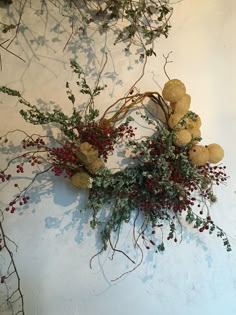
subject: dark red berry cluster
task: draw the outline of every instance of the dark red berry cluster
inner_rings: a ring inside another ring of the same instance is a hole
[[[42,137],[38,137],[35,139],[34,139],[31,137],[26,137],[26,138],[22,140],[22,145],[23,149],[29,148],[32,147],[37,147],[35,148],[39,149],[45,146],[45,142]]]
[[[77,127],[78,134],[80,142],[87,142],[94,146],[98,149],[99,153],[99,157],[102,157],[105,162],[108,160],[108,155],[114,151],[114,145],[116,144],[124,138],[128,139],[129,138],[135,136],[133,127],[127,124],[123,124],[117,127],[107,126],[101,126],[96,122],[89,122],[86,124],[82,124]]]
[[[58,147],[52,148],[50,152],[49,151],[48,156],[50,159],[53,166],[52,169],[53,173],[54,171],[55,176],[59,176],[63,174],[64,171],[68,176],[72,176],[76,169],[76,171],[77,171],[83,167],[76,156],[76,152],[78,152],[79,148],[73,143],[70,143],[62,145],[62,147]]]
[[[146,230],[141,232],[141,237],[144,245],[147,250],[153,248],[155,249],[155,253],[158,253],[158,248],[156,239],[153,238],[155,238],[156,230],[154,228],[158,228],[159,229],[163,227],[163,224],[158,224],[153,227],[153,229],[149,235],[151,236],[147,236]]]
[[[22,206],[26,204],[27,204],[30,199],[30,197],[28,196],[23,195],[20,194],[18,195],[10,202],[9,201],[9,205],[5,208],[5,211],[10,211],[8,212],[14,213],[16,209],[17,204],[19,205],[17,206]],[[13,185],[16,187],[18,187],[18,184]]]
[[[4,170],[3,172],[2,170],[0,173],[0,181],[2,182],[9,181],[11,178],[11,174],[5,174]]]
[[[228,177],[225,171],[226,170],[226,166],[218,165],[213,166],[209,164],[207,164],[199,168],[200,174],[211,180],[213,184],[220,185],[220,183],[224,183],[227,179]]]

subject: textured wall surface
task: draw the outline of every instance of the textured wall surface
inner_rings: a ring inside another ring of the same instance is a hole
[[[162,254],[147,253],[142,265],[134,272],[115,282],[111,280],[133,267],[124,256],[116,255],[110,260],[111,252],[107,251],[93,261],[93,269],[89,269],[89,260],[99,249],[98,235],[89,228],[89,214],[79,212],[87,197],[81,194],[65,180],[43,178],[32,188],[31,201],[26,208],[12,215],[7,215],[4,222],[7,233],[19,246],[15,258],[22,281],[22,289],[24,293],[26,315],[129,315],[133,314],[140,315],[198,315],[236,315],[236,182],[234,137],[236,133],[236,114],[234,93],[236,40],[233,32],[236,28],[236,3],[232,0],[184,0],[175,4],[169,39],[159,39],[156,45],[157,57],[149,57],[145,74],[137,86],[140,91],[161,90],[166,80],[163,68],[164,56],[173,51],[167,70],[171,78],[180,78],[186,85],[188,92],[192,97],[192,108],[203,118],[202,135],[204,143],[218,142],[224,147],[227,172],[230,176],[227,186],[222,186],[217,192],[219,201],[212,207],[212,216],[217,224],[227,232],[233,251],[228,254],[219,239],[206,233],[199,233],[183,224],[183,239],[181,244],[166,243],[166,251]],[[0,48],[2,67],[0,74],[0,84],[20,90],[26,99],[45,106],[59,104],[67,113],[72,109],[65,92],[65,82],[76,80],[70,69],[69,60],[74,57],[90,74],[91,79],[96,78],[94,68],[98,71],[104,61],[104,51],[108,51],[108,62],[103,74],[103,82],[109,86],[98,99],[97,106],[102,109],[127,92],[143,70],[135,49],[130,56],[125,56],[122,45],[113,46],[113,33],[101,37],[95,29],[90,30],[90,39],[86,41],[73,37],[67,48],[63,49],[71,31],[67,17],[62,17],[49,0],[41,13],[38,1],[31,1],[32,5],[26,4],[18,37],[11,46],[11,50],[23,58],[24,62]],[[0,135],[11,129],[24,129],[30,132],[41,132],[41,128],[35,128],[22,120],[18,113],[20,106],[14,99],[1,94],[0,103]],[[127,241],[131,240],[132,234],[131,226],[126,225],[121,233],[120,242],[131,256],[137,255]],[[0,17],[3,24],[18,18],[14,6],[19,5],[16,0],[9,9],[0,8]],[[9,185],[0,190],[2,208],[15,190]],[[0,315],[9,315],[13,312],[4,303],[4,290],[0,290]],[[9,36],[0,34],[1,43]],[[0,165],[5,164],[5,157],[1,157]],[[17,137],[11,140],[17,142]]]

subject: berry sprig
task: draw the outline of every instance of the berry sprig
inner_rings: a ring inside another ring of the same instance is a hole
[[[77,127],[78,136],[81,143],[87,142],[94,146],[98,149],[100,158],[101,156],[106,163],[109,155],[112,154],[115,148],[115,145],[121,142],[125,139],[133,138],[135,134],[133,127],[128,124],[128,122],[124,123],[119,126],[103,125],[96,122],[90,122],[85,125],[81,125]]]

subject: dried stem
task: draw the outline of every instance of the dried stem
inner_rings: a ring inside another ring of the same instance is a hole
[[[130,258],[125,252],[114,247],[112,243],[110,237],[109,239],[109,243],[111,247],[114,252],[118,252],[122,254],[129,260],[134,264],[135,264],[135,261]]]
[[[143,260],[143,251],[139,244],[137,242],[137,247],[138,247],[141,253],[141,258],[138,264],[132,269],[126,272],[125,272],[116,278],[111,280],[113,282],[114,282],[120,279],[126,275],[134,271],[142,264]]]
[[[105,119],[108,123],[113,124],[117,123],[117,122],[122,120],[127,116],[131,109],[140,104],[144,101],[144,99],[148,97],[152,99],[155,99],[155,103],[156,103],[160,106],[164,113],[166,117],[166,120],[168,120],[168,116],[169,114],[167,110],[167,105],[160,94],[158,92],[154,91],[149,91],[142,94],[138,93],[134,95],[128,96],[123,97],[114,102],[114,103],[107,108],[100,120],[100,124],[102,124]],[[124,103],[115,113],[112,117],[107,119],[105,117],[111,109],[115,107],[120,101],[124,101]],[[157,97],[154,96],[156,95]]]
[[[2,43],[0,43],[0,47],[7,52],[21,60],[21,61],[26,62],[25,60],[18,55],[13,52],[12,51],[8,49],[9,45],[6,47],[3,46],[4,43],[8,41],[9,40],[5,41]],[[2,69],[2,61],[1,63],[1,71]]]
[[[7,298],[7,302],[9,302],[13,305],[16,302],[20,300],[21,302],[21,310],[20,310],[15,314],[19,314],[22,313],[23,315],[25,314],[24,307],[24,299],[23,294],[21,288],[21,281],[16,265],[13,254],[8,246],[7,241],[13,242],[12,241],[6,234],[5,234],[3,226],[3,220],[1,220],[0,223],[0,232],[2,239],[3,245],[1,248],[1,250],[5,249],[8,254],[10,258],[10,263],[13,267],[13,271],[8,275],[6,276],[5,281],[13,274],[15,273],[17,278],[17,287],[15,291]],[[19,297],[12,301],[11,302],[11,298],[17,293],[19,294]]]
[[[171,51],[166,55],[168,56],[163,55],[163,56],[165,59],[165,63],[163,67],[164,71],[165,74],[168,79],[169,81],[170,79],[170,78],[166,70],[166,67],[168,63],[172,63],[174,61],[170,61],[168,60],[171,53],[174,53]]]
[[[72,17],[71,26],[71,32],[67,41],[63,49],[63,53],[64,52],[66,48],[71,40],[71,39],[74,34],[74,21]]]
[[[101,249],[101,250],[92,256],[89,262],[90,269],[92,269],[92,263],[93,259],[100,255],[104,250],[104,248]]]

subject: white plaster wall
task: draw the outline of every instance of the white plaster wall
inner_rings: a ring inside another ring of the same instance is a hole
[[[236,134],[236,114],[233,90],[235,83],[235,59],[236,45],[234,31],[236,26],[235,17],[236,3],[232,0],[184,0],[175,4],[169,39],[161,39],[156,43],[157,56],[149,59],[144,77],[137,85],[141,91],[160,89],[166,81],[163,71],[163,54],[173,51],[171,57],[173,61],[168,67],[170,77],[183,79],[192,98],[192,109],[201,115],[203,121],[202,134],[205,143],[218,142],[225,148],[225,161],[230,177],[227,185],[218,190],[219,201],[212,209],[214,220],[228,233],[233,251],[229,253],[225,251],[220,240],[213,236],[196,232],[190,228],[184,230],[183,240],[181,244],[166,243],[166,252],[157,255],[147,254],[142,265],[134,272],[116,282],[110,281],[131,267],[130,263],[123,257],[116,255],[112,262],[109,258],[110,252],[106,252],[93,262],[93,269],[89,269],[89,260],[99,247],[98,236],[89,228],[89,214],[81,214],[79,210],[87,197],[81,195],[65,181],[51,177],[51,181],[44,180],[32,190],[32,201],[25,210],[15,214],[6,216],[5,228],[9,236],[16,241],[19,247],[15,257],[21,278],[27,315],[133,315],[172,315],[205,315],[236,315],[236,219],[235,212],[236,200],[235,153],[234,138]],[[50,101],[60,104],[66,111],[70,112],[70,105],[64,89],[65,81],[73,80],[69,65],[69,59],[74,57],[83,65],[87,65],[88,69],[99,68],[104,57],[101,51],[104,47],[108,52],[108,62],[104,75],[104,81],[109,87],[97,103],[100,108],[106,107],[114,99],[124,95],[142,71],[142,65],[134,61],[139,58],[134,54],[127,58],[121,52],[121,46],[113,46],[111,34],[105,39],[92,30],[92,50],[87,48],[87,43],[74,39],[70,50],[62,50],[68,38],[70,30],[67,19],[60,16],[55,8],[48,3],[49,14],[36,16],[35,11],[39,1],[32,1],[32,8],[27,7],[23,16],[23,21],[29,28],[19,35],[18,41],[10,47],[27,61],[22,62],[11,55],[1,50],[3,68],[0,74],[0,84],[19,89],[27,99],[33,102],[44,100],[48,105]],[[33,132],[37,130],[20,119],[18,114],[19,106],[14,99],[1,95],[0,102],[0,134],[19,127]],[[0,191],[2,207],[9,199],[14,189],[8,185]],[[126,226],[122,234],[120,245],[131,238],[131,226]],[[58,35],[53,31],[56,21],[54,17],[63,24]],[[0,9],[1,21],[9,21],[5,9]],[[126,248],[132,257],[138,258],[131,246]],[[11,310],[2,307],[1,314],[5,315],[12,314]],[[93,62],[94,52],[97,59]],[[2,155],[1,164],[5,162]]]

